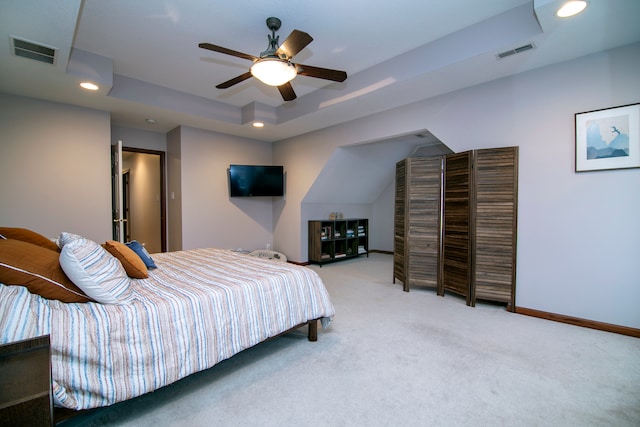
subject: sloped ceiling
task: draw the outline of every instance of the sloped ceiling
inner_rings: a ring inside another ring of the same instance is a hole
[[[395,180],[395,164],[402,159],[413,156],[434,156],[453,153],[445,144],[427,130],[423,130],[417,132],[380,141],[336,149],[304,198],[302,203],[315,203],[366,204],[375,202],[383,191]]]

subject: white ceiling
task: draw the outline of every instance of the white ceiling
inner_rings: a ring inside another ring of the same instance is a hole
[[[553,15],[561,0],[397,0],[393,2],[373,2],[362,0],[287,1],[239,0],[229,1],[197,0],[0,0],[0,28],[4,41],[0,43],[0,91],[110,111],[114,125],[166,132],[182,124],[267,141],[276,141],[486,81],[640,40],[640,0],[590,0],[590,7],[580,15],[562,22]],[[266,18],[272,15],[282,19],[281,42],[295,28],[309,33],[315,40],[294,58],[294,62],[347,71],[349,78],[342,84],[301,76],[291,82],[299,98],[285,104],[276,89],[251,79],[223,91],[214,86],[249,70],[250,61],[197,48],[199,42],[208,42],[256,56],[267,48]],[[10,35],[57,48],[57,62],[52,66],[12,55],[10,47]],[[535,49],[500,60],[495,54],[533,42]],[[102,89],[95,94],[80,90],[77,83],[88,77],[101,84]],[[268,122],[263,129],[254,129],[249,122],[255,117]],[[156,125],[145,124],[145,117],[157,119]]]

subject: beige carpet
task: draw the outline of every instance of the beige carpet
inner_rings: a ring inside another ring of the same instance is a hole
[[[94,411],[61,424],[66,427],[77,426],[462,426],[640,426],[640,339],[578,327],[510,313],[500,306],[482,303],[471,309],[457,296],[437,297],[433,289],[416,289],[404,294],[399,284],[392,284],[392,256],[379,254],[312,268],[319,273],[331,293],[338,314],[328,329],[320,330],[318,343],[308,343],[302,330],[254,347],[206,371],[139,398]]]

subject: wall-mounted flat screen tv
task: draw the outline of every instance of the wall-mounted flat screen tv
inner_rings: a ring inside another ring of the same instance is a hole
[[[284,177],[283,166],[240,165],[230,165],[228,172],[229,186],[229,191],[230,197],[280,197],[284,196]]]

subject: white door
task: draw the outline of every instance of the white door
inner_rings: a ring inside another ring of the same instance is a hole
[[[112,196],[113,240],[124,242],[124,228],[122,184],[122,141],[118,140],[111,148],[112,172]]]

